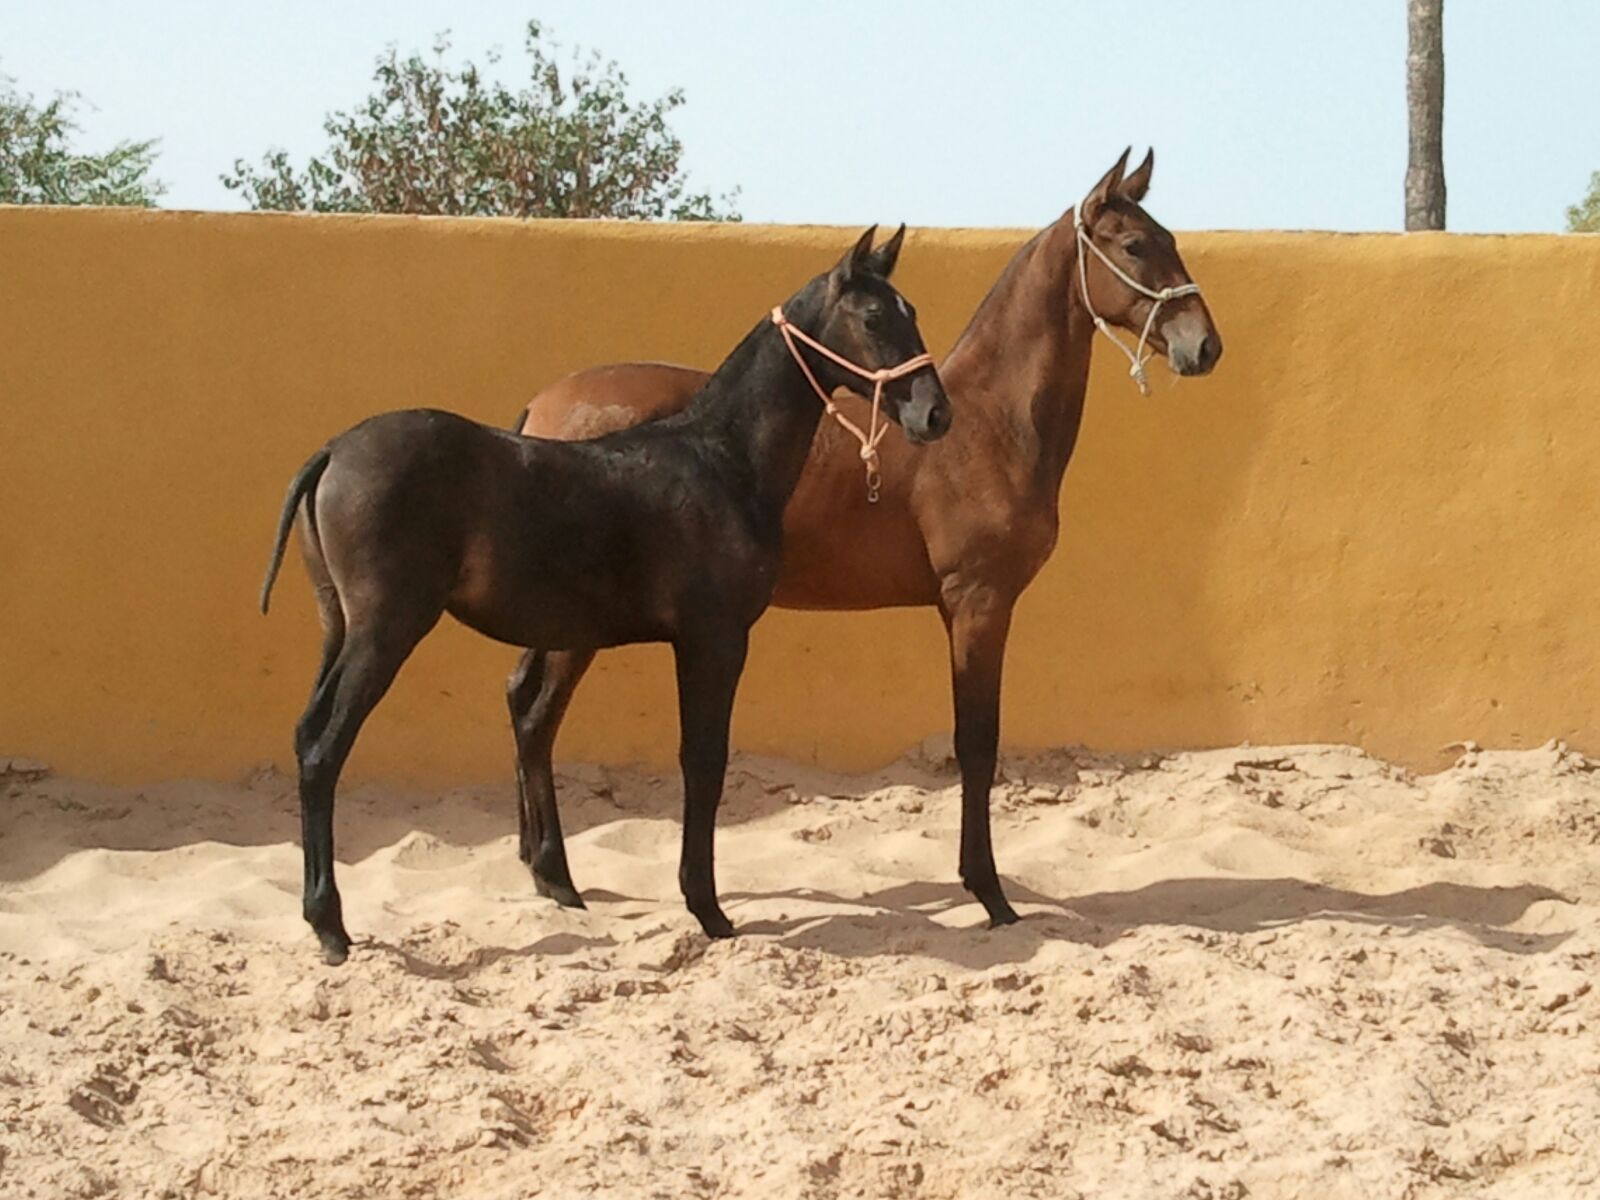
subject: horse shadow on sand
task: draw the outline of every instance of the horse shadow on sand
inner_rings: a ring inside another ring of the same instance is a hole
[[[783,899],[848,907],[852,912],[739,922],[740,933],[772,937],[787,946],[811,948],[848,957],[871,957],[888,953],[913,953],[939,958],[970,970],[1026,962],[1046,943],[1064,941],[1100,948],[1146,928],[1165,927],[1192,929],[1201,941],[1214,934],[1236,935],[1281,930],[1306,922],[1329,921],[1383,931],[1397,938],[1429,930],[1453,929],[1488,948],[1521,955],[1552,953],[1571,936],[1570,931],[1527,933],[1510,929],[1534,904],[1544,901],[1571,902],[1550,888],[1533,884],[1489,888],[1440,881],[1391,893],[1364,893],[1293,878],[1185,878],[1160,881],[1135,889],[1057,898],[1009,880],[1006,891],[1025,915],[1020,924],[989,930],[975,901],[956,884],[905,883],[854,898],[806,889],[759,893],[724,892],[735,921],[742,901]],[[948,920],[956,908],[971,911],[974,920],[953,924]]]
[[[767,892],[731,891],[721,893],[740,935],[841,957],[869,959],[908,954],[941,960],[956,968],[976,971],[1028,962],[1049,943],[1066,942],[1099,949],[1146,928],[1186,928],[1203,945],[1221,936],[1280,931],[1305,922],[1328,921],[1363,927],[1400,945],[1407,936],[1429,930],[1454,930],[1487,948],[1518,955],[1549,955],[1569,939],[1571,932],[1525,933],[1508,929],[1536,903],[1567,898],[1539,884],[1489,888],[1438,882],[1387,894],[1367,894],[1291,878],[1187,878],[1161,881],[1138,889],[1055,899],[1013,881],[1006,889],[1025,914],[1020,924],[988,929],[979,905],[956,884],[904,883],[854,898],[804,887]],[[459,961],[436,961],[382,939],[358,939],[358,949],[396,957],[407,972],[427,978],[458,982],[499,961],[555,957],[617,947],[622,941],[609,931],[555,931],[521,946],[480,945]],[[846,910],[810,916],[740,919],[741,910],[751,901]],[[612,903],[649,904],[649,899],[591,887],[584,894],[596,914]],[[687,931],[694,923],[672,899],[633,917],[670,916]],[[949,923],[958,909],[971,913],[971,920]]]

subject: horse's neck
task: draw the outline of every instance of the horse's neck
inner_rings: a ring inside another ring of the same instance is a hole
[[[755,328],[716,372],[693,404],[709,433],[749,470],[748,482],[754,496],[779,517],[798,483],[824,406],[795,363],[778,328],[766,320]]]
[[[966,421],[997,435],[1004,444],[1017,472],[1056,495],[1075,444],[1082,418],[1092,345],[1093,323],[1084,306],[1077,280],[1077,243],[1069,212],[1018,252],[950,352],[941,369],[954,392],[959,387],[958,404],[971,398],[958,412],[955,433]]]

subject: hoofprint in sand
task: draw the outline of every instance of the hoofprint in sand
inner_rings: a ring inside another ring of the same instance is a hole
[[[426,794],[369,786],[342,794],[337,819],[341,875],[356,950],[344,968],[326,968],[298,914],[301,869],[292,783],[267,772],[242,785],[172,784],[133,790],[84,785],[17,764],[0,781],[0,1196],[23,1197],[835,1197],[1595,1197],[1600,1186],[1600,771],[1554,745],[1520,754],[1470,751],[1443,773],[1417,777],[1346,748],[1291,747],[1119,758],[1067,753],[1010,762],[995,797],[999,858],[1025,922],[993,933],[953,880],[959,793],[936,753],[857,779],[744,757],[732,765],[717,845],[722,896],[743,937],[708,944],[677,899],[677,783],[619,770],[569,769],[561,779],[575,876],[592,907],[571,913],[537,897],[516,853],[510,788]]]

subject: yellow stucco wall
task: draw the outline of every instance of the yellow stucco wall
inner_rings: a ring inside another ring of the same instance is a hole
[[[1600,566],[1591,526],[1600,510],[1600,394],[1592,363],[1600,298],[1600,238],[1186,234],[1180,243],[1226,337],[1227,356],[1212,379],[1176,381],[1158,368],[1154,398],[1139,398],[1115,355],[1099,348],[1084,432],[1064,490],[1062,546],[1021,605],[1009,660],[1004,731],[1013,747],[1081,742],[1113,748],[1304,740],[1350,741],[1414,763],[1431,763],[1447,741],[1532,745],[1554,736],[1600,750]],[[264,760],[291,765],[290,736],[315,664],[318,633],[303,574],[293,555],[266,619],[253,606],[284,484],[324,438],[377,410],[437,404],[501,425],[544,383],[571,369],[619,358],[663,358],[713,366],[762,312],[842,251],[856,230],[0,209],[0,750],[106,780],[235,775]],[[742,748],[850,768],[879,764],[949,723],[945,648],[936,615],[926,610],[849,615],[770,613],[759,626],[734,729]],[[510,777],[501,682],[514,653],[450,626],[424,644],[364,733],[351,773],[431,783]],[[607,654],[578,698],[560,749],[563,758],[671,763],[676,723],[668,652],[645,648]],[[936,353],[946,348],[1024,234],[1004,231],[913,231],[900,273]]]

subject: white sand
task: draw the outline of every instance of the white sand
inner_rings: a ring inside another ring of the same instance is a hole
[[[1600,996],[1591,986],[1600,947],[1600,772],[1556,747],[1525,753],[1467,753],[1454,769],[1418,779],[1346,748],[1286,747],[1122,760],[1065,754],[1011,763],[995,801],[1000,864],[1025,923],[993,933],[953,882],[958,800],[950,775],[922,757],[877,777],[847,779],[745,758],[733,766],[718,839],[721,896],[744,937],[709,945],[676,897],[676,783],[586,767],[562,776],[573,870],[592,910],[569,913],[536,896],[517,859],[510,788],[425,795],[366,786],[342,795],[337,820],[346,916],[358,943],[347,966],[326,968],[299,917],[298,819],[289,780],[267,773],[246,784],[110,789],[13,770],[0,779],[0,1197],[31,1197],[694,1197],[1505,1197],[1543,1200],[1600,1195]]]

